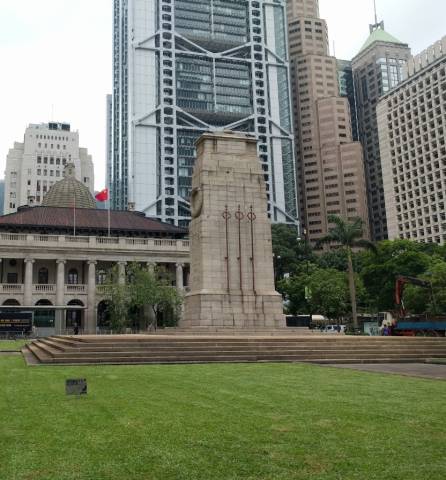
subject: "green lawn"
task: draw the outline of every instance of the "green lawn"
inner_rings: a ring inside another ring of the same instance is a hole
[[[23,346],[25,345],[26,341],[24,340],[0,340],[0,351],[20,351]]]
[[[444,480],[446,469],[445,447],[446,443],[446,382],[407,378],[294,364],[86,367],[25,367],[22,357],[0,357],[0,479],[5,480],[213,480]],[[64,393],[64,379],[73,378],[88,378],[89,394],[84,399],[67,398]]]

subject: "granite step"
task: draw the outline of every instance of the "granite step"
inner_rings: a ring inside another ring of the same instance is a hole
[[[40,362],[46,364],[124,364],[249,362],[299,362],[322,363],[373,363],[422,362],[431,359],[446,359],[446,339],[414,338],[402,338],[332,337],[323,339],[288,337],[277,338],[257,337],[178,337],[121,336],[99,337],[91,336],[77,337],[64,336],[38,340],[31,343],[29,349]]]

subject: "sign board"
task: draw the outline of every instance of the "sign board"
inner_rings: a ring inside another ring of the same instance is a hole
[[[286,323],[287,327],[310,327],[311,321],[311,316],[309,315],[299,315],[295,316],[291,315],[287,315],[286,318]]]
[[[33,312],[7,311],[2,311],[0,314],[0,333],[8,332],[23,333],[23,332],[28,333],[32,332],[33,318]]]
[[[66,380],[66,395],[76,395],[78,396],[87,394],[87,380],[85,379],[70,379]]]

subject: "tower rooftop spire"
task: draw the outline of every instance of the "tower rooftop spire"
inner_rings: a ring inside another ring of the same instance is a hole
[[[377,8],[376,4],[376,0],[373,0],[374,10],[374,17],[375,23],[369,25],[370,34],[372,34],[374,31],[379,29],[384,30],[384,21],[378,22]]]

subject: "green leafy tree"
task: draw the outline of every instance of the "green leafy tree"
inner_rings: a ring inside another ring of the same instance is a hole
[[[375,252],[363,252],[359,254],[360,274],[369,295],[372,300],[374,308],[378,311],[388,311],[394,309],[395,305],[394,301],[395,285],[397,277],[401,275],[406,276],[419,277],[428,271],[432,256],[426,252],[425,245],[407,240],[396,240],[394,241],[384,241],[379,243]]]
[[[376,250],[375,245],[370,241],[363,239],[364,231],[363,233],[364,224],[363,220],[358,218],[352,222],[347,221],[338,216],[330,215],[327,220],[334,225],[326,236],[320,239],[318,245],[329,244],[334,244],[337,248],[342,249],[346,252],[347,258],[347,266],[350,296],[352,319],[354,327],[358,329],[357,306],[355,275],[353,264],[353,249],[368,249],[374,251]]]
[[[130,302],[132,306],[140,311],[147,307],[152,308],[155,320],[162,314],[173,314],[173,322],[175,325],[180,315],[183,298],[180,292],[176,288],[172,287],[172,276],[164,269],[159,268],[154,271],[149,270],[137,264],[131,264],[128,270],[130,282]]]
[[[310,311],[312,307],[306,298],[305,293],[305,287],[308,286],[311,274],[307,274],[305,271],[297,274],[293,275],[286,279],[282,279],[278,284],[278,290],[285,298],[287,302],[287,313],[295,315],[302,314],[309,314],[314,312]]]
[[[316,312],[321,314],[330,319],[338,320],[346,316],[349,310],[349,292],[346,274],[333,269],[318,269],[311,275],[308,285],[311,291],[311,297],[310,302],[312,312]]]
[[[283,278],[286,273],[293,275],[303,269],[308,270],[310,264],[317,264],[317,258],[312,249],[310,244],[299,237],[297,228],[293,226],[282,224],[276,224],[272,226],[272,242],[274,257],[275,276],[277,281]]]
[[[172,284],[172,275],[164,269],[158,268],[154,272],[137,263],[132,263],[127,268],[127,281],[125,285],[119,283],[117,268],[110,270],[105,291],[109,301],[109,309],[111,325],[114,331],[122,332],[125,328],[137,325],[140,329],[148,326],[145,313],[146,309],[153,309],[152,324],[155,328],[157,319],[162,314],[171,316],[171,326],[175,325],[179,317],[183,299],[181,294]]]
[[[338,320],[344,317],[350,309],[348,279],[346,273],[333,269],[323,269],[312,267],[312,271],[308,273],[303,272],[280,282],[280,290],[285,296],[288,302],[288,311],[292,314],[320,314],[325,316],[330,319]],[[310,293],[310,297],[306,299],[306,291]]]
[[[108,301],[108,312],[110,320],[110,326],[113,331],[121,333],[129,326],[129,313],[131,305],[128,293],[128,287],[125,285],[121,285],[118,280],[118,270],[116,266],[109,271],[105,286],[106,287],[105,294]]]
[[[429,274],[425,277],[432,282],[433,294],[429,307],[429,311],[435,314],[446,315],[446,258],[445,261],[439,259],[434,261],[430,267]]]
[[[409,285],[405,288],[404,295],[404,301],[406,309],[410,312],[415,314],[446,315],[446,262],[438,257],[434,257],[431,262],[428,269],[429,270],[419,277],[431,283],[431,289],[421,288],[413,285]]]
[[[348,263],[347,252],[344,250],[330,250],[332,251],[325,252],[320,255],[318,259],[318,264],[320,268],[329,269],[335,269],[341,271],[347,272],[348,268]]]

